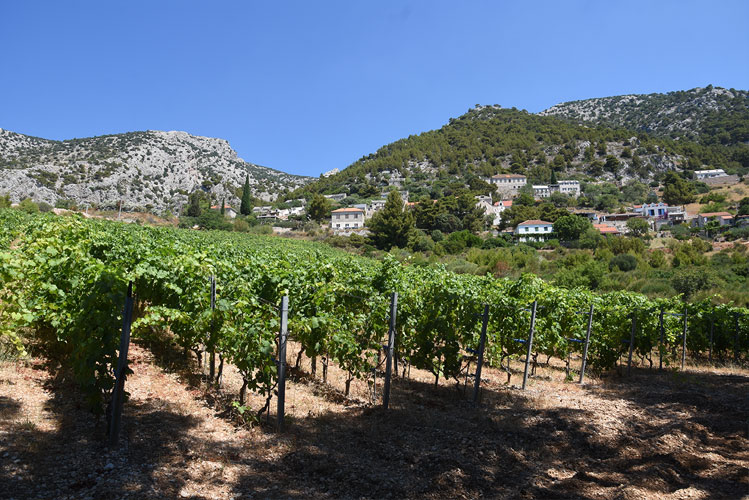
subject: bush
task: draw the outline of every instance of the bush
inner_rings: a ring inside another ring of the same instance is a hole
[[[45,213],[51,212],[53,209],[52,205],[49,204],[45,202],[41,202],[38,204],[38,208],[40,212]]]
[[[617,267],[620,271],[627,272],[636,269],[637,265],[637,260],[635,256],[628,254],[620,254],[611,259],[609,263],[609,270],[612,271]]]
[[[242,232],[249,232],[250,228],[250,226],[246,221],[239,219],[238,219],[234,221],[233,226],[233,231]]]
[[[28,197],[20,202],[18,207],[20,210],[30,214],[39,213],[39,206],[35,203]]]

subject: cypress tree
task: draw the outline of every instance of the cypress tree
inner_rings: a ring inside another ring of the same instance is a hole
[[[225,198],[223,198],[222,201],[220,212],[220,213],[222,216],[225,215]]]
[[[240,211],[241,215],[250,215],[252,208],[251,203],[251,199],[249,179],[249,175],[247,174],[244,186],[241,200]]]

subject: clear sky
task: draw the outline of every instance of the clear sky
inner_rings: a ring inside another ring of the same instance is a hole
[[[227,139],[243,159],[296,174],[317,175],[333,167],[342,168],[391,141],[439,127],[476,104],[497,104],[536,112],[563,101],[623,94],[684,90],[708,84],[749,90],[749,1],[611,1],[607,0],[567,1],[302,1],[66,1],[0,0],[0,128],[47,138],[63,139],[149,129],[174,130]]]

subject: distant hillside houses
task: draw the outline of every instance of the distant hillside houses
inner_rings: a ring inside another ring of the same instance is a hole
[[[695,171],[696,179],[701,180],[711,178],[723,177],[728,176],[723,169],[711,169],[709,170],[703,170]]]
[[[484,180],[496,187],[497,194],[504,198],[516,197],[521,189],[528,184],[526,176],[518,174],[498,174]],[[532,185],[535,198],[546,198],[550,197],[552,193],[558,192],[569,196],[576,197],[580,196],[581,190],[579,181],[575,180],[561,180],[556,183],[548,185]]]

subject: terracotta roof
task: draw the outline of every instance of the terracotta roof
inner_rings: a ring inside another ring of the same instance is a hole
[[[529,225],[552,225],[552,223],[550,222],[539,220],[528,220],[518,224],[518,226]]]
[[[712,213],[699,213],[698,215],[702,217],[733,217],[731,213],[725,212],[714,212]]]
[[[210,207],[212,209],[219,209],[222,207],[219,205],[215,205]],[[225,205],[226,210],[227,209],[231,209],[234,210],[232,206],[228,205]]]
[[[356,208],[350,208],[346,207],[348,208],[342,208],[331,211],[333,212],[331,213],[353,212],[364,212],[364,210]]]
[[[494,179],[505,178],[526,178],[526,176],[518,174],[497,174],[491,177]]]
[[[616,227],[610,226],[606,224],[593,224],[594,228],[598,230],[599,230],[600,233],[605,234],[603,233],[617,234],[620,232],[619,231]]]

